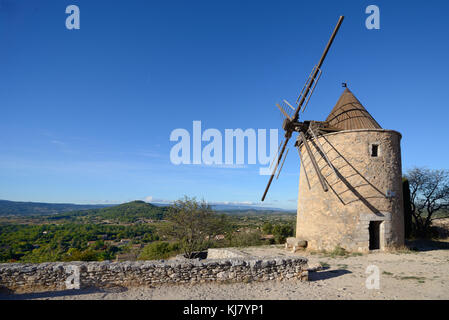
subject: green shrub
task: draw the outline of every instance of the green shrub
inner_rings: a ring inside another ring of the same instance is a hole
[[[272,234],[273,230],[273,226],[272,223],[268,222],[265,222],[262,227],[262,231],[266,234]]]
[[[63,258],[64,261],[91,261],[106,260],[104,259],[100,259],[98,250],[97,252],[93,250],[88,249],[86,250],[82,250],[75,248],[70,248]]]
[[[141,253],[138,258],[140,260],[152,260],[165,259],[169,257],[174,255],[179,252],[179,243],[172,243],[160,241],[156,241],[149,244],[144,247]]]
[[[246,232],[242,232],[234,234],[232,236],[230,240],[230,246],[234,247],[238,247],[257,246],[263,244],[263,242],[261,239],[261,234],[260,232],[256,230],[257,231]]]
[[[287,237],[293,236],[293,231],[294,233],[293,227],[292,225],[286,224],[280,225],[282,224],[278,224],[274,226],[272,231],[275,237],[276,243],[281,244],[285,243]]]

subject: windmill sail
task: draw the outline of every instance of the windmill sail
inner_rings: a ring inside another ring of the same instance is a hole
[[[344,18],[343,16],[340,16],[336,26],[332,34],[318,63],[314,68],[311,75],[306,83],[305,89],[303,89],[302,93],[298,99],[299,101],[297,102],[298,106],[293,117],[293,121],[297,121],[299,115],[299,111],[300,111],[311,90],[312,86],[315,87],[315,80],[320,73],[321,75],[321,67],[331,46]]]
[[[343,21],[344,17],[340,16],[338,21],[319,61],[317,65],[313,69],[296,102],[297,106],[292,115],[289,115],[283,107],[279,105],[276,105],[285,117],[283,127],[285,131],[285,141],[279,154],[274,170],[273,170],[261,200],[264,201],[282,158],[287,145],[294,131],[298,131],[296,127],[298,125],[299,113],[301,108],[305,108],[315,88],[319,78],[321,75],[321,67],[337,33]],[[320,180],[323,186],[323,190],[328,188],[323,181],[324,179],[315,167],[315,171],[320,175]],[[291,108],[294,109],[285,99],[283,103]],[[304,143],[308,148],[308,152],[310,149],[304,137]],[[282,161],[281,170],[285,160]],[[314,156],[309,153],[310,157]],[[279,176],[280,170],[278,174]]]

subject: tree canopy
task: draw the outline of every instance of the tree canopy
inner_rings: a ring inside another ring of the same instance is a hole
[[[175,201],[173,205],[169,207],[168,213],[165,218],[167,222],[160,232],[168,238],[179,242],[181,250],[184,252],[185,256],[191,258],[193,252],[203,250],[209,247],[212,238],[217,235],[226,231],[228,226],[227,219],[224,215],[217,215],[205,201],[197,201],[196,198],[190,198],[186,196],[183,199]]]

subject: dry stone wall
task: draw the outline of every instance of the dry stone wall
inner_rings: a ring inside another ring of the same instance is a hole
[[[155,261],[101,262],[77,262],[29,264],[20,264],[16,263],[0,264],[0,289],[17,292],[30,292],[64,290],[78,282],[80,288],[86,287],[137,286],[189,283],[220,282],[242,282],[293,279],[308,280],[307,267],[307,259],[300,257],[285,258],[285,256],[266,259],[255,258],[235,259],[214,259],[186,261],[169,261],[159,260]]]

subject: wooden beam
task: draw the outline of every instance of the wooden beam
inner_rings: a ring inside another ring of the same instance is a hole
[[[315,171],[318,177],[320,182],[323,189],[323,191],[327,192],[328,190],[325,180],[321,173],[319,169],[319,167],[307,141],[305,136],[303,132],[300,132],[299,134],[310,158]]]

